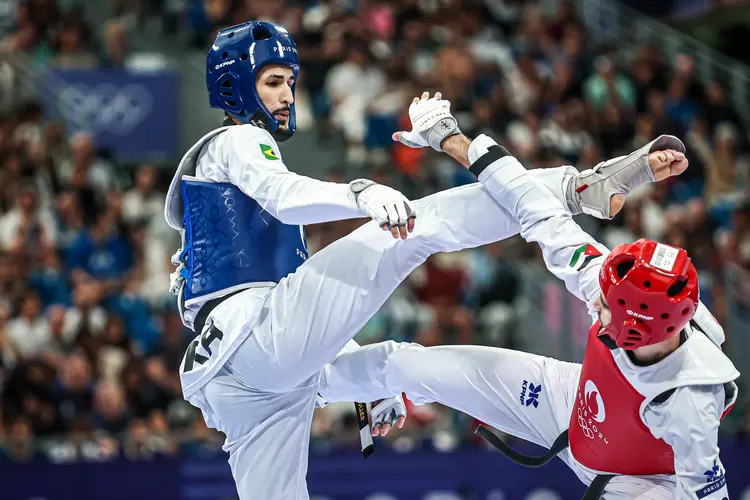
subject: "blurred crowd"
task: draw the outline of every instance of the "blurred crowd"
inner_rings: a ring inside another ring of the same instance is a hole
[[[127,27],[156,20],[167,37],[189,32],[187,49],[204,52],[218,28],[249,19],[268,19],[285,25],[297,41],[302,61],[297,103],[301,123],[325,148],[344,148],[347,165],[327,172],[329,180],[348,181],[354,164],[369,177],[399,188],[412,197],[474,181],[471,175],[445,156],[392,144],[391,133],[408,127],[407,104],[424,89],[443,92],[466,135],[490,134],[532,169],[569,164],[585,170],[608,158],[631,152],[661,134],[675,134],[686,143],[691,166],[682,177],[634,192],[620,215],[608,223],[584,222],[608,247],[644,236],[687,249],[700,271],[703,299],[722,322],[726,317],[725,273],[743,277],[750,298],[750,141],[746,124],[729,103],[722,82],[701,83],[687,54],[668,61],[653,47],[643,46],[625,60],[617,47],[594,45],[566,1],[549,14],[533,2],[506,0],[326,0],[299,2],[277,0],[111,1],[112,19],[99,31],[86,21],[84,9],[56,0],[4,1],[0,8],[1,51],[24,52],[40,63],[74,67],[132,67],[145,60],[127,49]],[[0,454],[18,461],[42,456],[56,461],[105,459],[118,455],[136,458],[179,453],[205,456],[218,452],[223,437],[207,429],[194,409],[181,400],[177,369],[190,334],[182,325],[169,289],[170,255],[180,245],[162,217],[165,189],[174,166],[120,164],[83,132],[70,137],[59,123],[48,121],[38,103],[26,102],[0,117],[0,404]],[[450,343],[520,347],[519,315],[538,313],[544,303],[523,304],[524,266],[540,262],[538,249],[515,239],[474,250],[435,256],[414,272],[356,338],[362,343],[393,339],[430,345]],[[427,442],[441,450],[472,441],[473,419],[435,405],[411,407],[406,430],[394,434],[393,446],[406,451]],[[351,406],[342,404],[315,413],[312,449],[319,453],[336,446],[358,447],[357,422]],[[313,252],[353,230],[362,220],[307,227],[309,246]],[[750,431],[750,411],[740,405],[731,413],[742,436]]]
[[[59,460],[120,453],[140,455],[176,448],[168,431],[185,432],[187,438],[200,440],[203,435],[214,448],[216,437],[194,425],[203,424],[180,398],[178,371],[187,335],[167,288],[171,253],[179,243],[163,219],[164,193],[156,189],[160,173],[154,166],[142,165],[131,170],[117,164],[95,148],[91,137],[81,132],[67,139],[58,123],[41,120],[42,111],[35,103],[27,103],[21,110],[0,120],[1,179],[0,204],[0,367],[2,374],[2,431],[9,444],[1,451],[14,459],[28,459],[40,453]],[[117,441],[127,435],[121,449]]]

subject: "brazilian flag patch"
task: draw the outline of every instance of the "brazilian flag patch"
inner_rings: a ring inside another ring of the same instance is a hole
[[[587,267],[589,263],[597,257],[603,256],[602,254],[597,248],[590,244],[586,244],[578,248],[573,255],[569,264],[569,267],[579,271]]]
[[[258,145],[260,146],[261,151],[266,159],[271,160],[280,160],[280,159],[274,152],[271,146],[263,144]]]

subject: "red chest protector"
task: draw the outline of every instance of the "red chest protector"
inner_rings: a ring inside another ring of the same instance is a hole
[[[630,383],[615,360],[620,358],[623,353],[611,351],[598,337],[600,326],[598,322],[589,329],[588,341],[568,429],[559,435],[545,455],[527,456],[515,451],[496,435],[481,425],[475,431],[505,456],[522,465],[540,467],[569,447],[574,458],[582,465],[599,474],[587,492],[586,498],[600,498],[607,481],[617,475],[637,475],[674,474],[674,456],[671,447],[664,441],[655,437],[642,421],[640,411],[644,403],[660,396],[670,394],[670,390],[692,383],[724,383],[725,401],[721,420],[730,411],[736,398],[737,386],[732,382],[739,374],[729,360],[717,349],[719,336],[713,331],[714,337],[703,336],[703,330],[694,332],[673,356],[665,358],[663,368],[670,370],[675,379],[660,382],[657,386],[649,385],[648,375],[631,366],[624,370],[646,385],[648,393],[644,396]]]
[[[575,402],[572,411],[569,427],[570,448],[575,459],[583,465],[596,471],[626,475],[674,474],[673,450],[666,442],[653,436],[640,417],[640,408],[645,399],[624,377],[614,360],[608,347],[598,339],[599,325],[598,321],[590,329]]]

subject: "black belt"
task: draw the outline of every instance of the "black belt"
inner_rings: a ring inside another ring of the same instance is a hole
[[[483,425],[479,425],[474,433],[485,439],[496,449],[502,454],[514,462],[529,467],[539,467],[546,464],[559,453],[569,447],[569,438],[567,429],[559,435],[553,443],[550,449],[544,454],[540,456],[530,456],[519,453],[503,441],[495,434]],[[582,500],[599,500],[601,497],[607,484],[615,475],[598,475],[592,482],[584,495]]]
[[[210,313],[221,303],[231,297],[247,289],[243,289],[208,301],[201,307],[197,314],[193,323],[193,331],[198,334],[201,334],[204,328],[207,319]]]

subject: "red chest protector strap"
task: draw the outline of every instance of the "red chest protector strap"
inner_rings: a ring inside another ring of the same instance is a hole
[[[522,454],[514,450],[489,429],[480,424],[474,433],[481,437],[508,458],[514,462],[524,466],[536,468],[544,465],[552,459],[560,452],[569,447],[568,430],[563,431],[554,442],[551,447],[544,455],[538,456],[530,456]]]
[[[514,462],[527,467],[541,467],[550,461],[550,460],[569,447],[568,433],[567,429],[560,434],[546,453],[540,456],[533,456],[525,455],[516,451],[508,445],[493,432],[487,428],[480,424],[474,432],[484,439],[502,454]],[[590,485],[583,496],[582,500],[600,500],[607,484],[615,475],[598,475]]]

